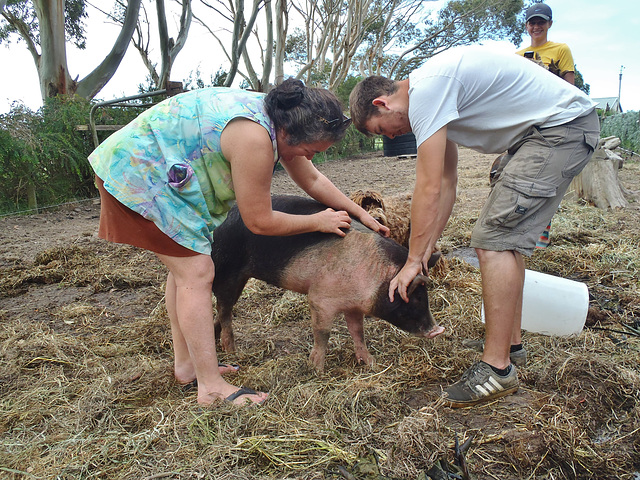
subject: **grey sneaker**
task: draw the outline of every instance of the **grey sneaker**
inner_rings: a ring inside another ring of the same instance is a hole
[[[501,376],[495,373],[487,363],[480,361],[475,364],[466,370],[459,381],[445,389],[442,396],[446,403],[453,408],[470,406],[493,400],[517,391],[519,384],[515,367],[512,365],[509,373],[505,376]]]
[[[525,366],[527,362],[527,350],[523,347],[522,349],[514,352],[510,352],[510,360],[513,365],[520,368]]]
[[[520,368],[526,366],[527,360],[527,352],[524,346],[521,350],[514,352],[510,353],[510,362]],[[461,342],[463,346],[482,352],[484,347],[484,340],[465,339]]]

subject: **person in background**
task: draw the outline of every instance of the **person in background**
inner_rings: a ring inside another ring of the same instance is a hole
[[[224,88],[199,89],[172,97],[145,111],[129,124],[109,137],[89,156],[101,197],[99,236],[110,241],[129,244],[153,251],[168,269],[165,301],[170,320],[174,354],[174,376],[179,384],[197,386],[197,402],[203,405],[222,399],[235,404],[262,403],[268,394],[228,383],[221,375],[234,368],[217,363],[211,290],[216,268],[211,258],[213,229],[221,224],[235,200],[246,226],[255,234],[280,236],[319,231],[344,236],[353,215],[370,228],[388,236],[389,231],[348,198],[312,164],[312,157],[342,139],[351,120],[345,117],[339,100],[328,90],[306,87],[298,80],[288,79],[267,94]],[[278,160],[292,178],[307,194],[331,208],[313,215],[292,215],[272,210],[270,190],[272,174]]]
[[[553,24],[551,7],[543,3],[536,3],[528,8],[525,14],[527,31],[531,38],[531,45],[515,53],[540,63],[550,71],[569,83],[575,86],[575,66],[571,51],[567,44],[548,41],[548,31]],[[540,236],[535,247],[542,250],[550,244],[550,232],[551,224],[548,224]],[[498,174],[497,169],[492,168],[494,175]]]
[[[524,257],[533,253],[539,233],[553,216],[572,179],[588,162],[599,140],[599,122],[594,103],[581,91],[547,71],[516,55],[499,53],[478,46],[455,48],[434,56],[403,80],[395,81],[379,76],[368,77],[355,86],[350,96],[350,111],[355,127],[363,133],[393,137],[411,132],[415,133],[417,144],[416,178],[411,207],[411,229],[408,260],[390,283],[389,298],[394,299],[396,290],[404,301],[408,301],[407,289],[415,277],[428,269],[427,262],[451,214],[456,197],[458,144],[485,153],[509,152],[510,159],[494,186],[473,228],[470,241],[479,259],[485,315],[486,337],[481,361],[468,368],[457,382],[443,390],[443,401],[451,407],[464,407],[492,400],[517,391],[519,384],[516,367],[511,362],[512,352],[521,350],[521,321],[525,268]]]
[[[575,67],[571,51],[567,44],[548,41],[548,32],[553,23],[552,16],[552,11],[550,7],[543,3],[537,3],[526,9],[526,27],[531,39],[531,45],[516,52],[518,54],[541,62],[551,71],[569,83],[575,86]]]

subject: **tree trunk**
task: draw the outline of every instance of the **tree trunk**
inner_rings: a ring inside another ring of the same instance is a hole
[[[72,81],[68,71],[66,51],[64,2],[60,0],[34,0],[33,5],[38,19],[41,48],[41,54],[38,60],[37,67],[40,83],[41,94],[43,101],[58,94],[70,94],[75,93],[75,82]]]
[[[28,206],[29,210],[34,210],[37,214],[38,208],[36,190],[35,185],[33,183],[29,182],[27,185],[27,194]]]
[[[572,180],[571,187],[576,193],[581,198],[601,209],[616,208],[625,208],[629,205],[623,194],[623,190],[618,177],[618,171],[621,166],[619,158],[604,147],[599,145],[590,161],[581,173]]]
[[[126,51],[136,25],[141,0],[129,0],[123,27],[111,51],[98,67],[80,81],[72,79],[68,70],[66,49],[64,0],[33,0],[33,5],[38,21],[39,30],[33,34],[25,23],[16,17],[11,20],[26,43],[35,61],[39,77],[41,93],[43,101],[59,94],[76,94],[87,99],[93,98],[111,78],[117,69]],[[37,44],[35,38],[39,38],[41,53],[37,53]]]
[[[286,36],[288,28],[288,13],[286,0],[276,0],[275,5],[276,14],[275,23],[276,33],[274,62],[275,74],[274,85],[280,85],[284,80],[284,64],[286,41]]]
[[[76,94],[87,99],[92,99],[106,84],[110,80],[117,70],[125,54],[136,27],[141,0],[128,0],[124,23],[122,28],[110,52],[95,69],[84,78],[77,83]]]

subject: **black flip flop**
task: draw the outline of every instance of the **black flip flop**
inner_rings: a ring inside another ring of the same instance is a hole
[[[259,393],[254,390],[248,387],[242,386],[235,392],[225,398],[225,402],[233,403],[234,400],[243,395],[256,395]],[[259,405],[263,403],[266,399],[266,398],[259,402],[253,402],[254,405]]]
[[[195,379],[190,382],[185,384],[180,384],[180,387],[183,392],[187,393],[197,389],[198,385],[197,379]]]

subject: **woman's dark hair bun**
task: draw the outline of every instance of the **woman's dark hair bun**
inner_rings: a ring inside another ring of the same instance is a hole
[[[278,86],[275,91],[277,104],[278,108],[286,110],[296,107],[303,101],[305,87],[302,81],[293,78],[289,78]]]

